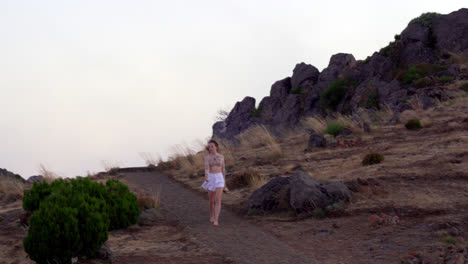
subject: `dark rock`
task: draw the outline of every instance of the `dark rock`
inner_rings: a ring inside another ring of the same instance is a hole
[[[267,122],[271,122],[273,121],[273,117],[276,115],[279,110],[281,106],[281,102],[279,98],[275,97],[268,96],[263,98],[258,107],[262,110],[261,111],[260,115],[261,119]]]
[[[446,15],[442,15],[435,17],[432,21],[432,35],[435,40],[435,45],[438,50],[443,51],[447,50],[448,51],[459,53],[468,50],[468,8],[463,8],[451,13]]]
[[[275,82],[272,86],[270,92],[270,97],[279,99],[281,101],[285,99],[289,93],[291,89],[291,79],[292,78],[288,77],[281,80]]]
[[[289,178],[279,177],[274,178],[260,188],[253,192],[248,201],[248,207],[254,209],[271,212],[272,211],[286,211],[290,210],[289,199],[289,193],[290,189],[289,184]]]
[[[299,219],[313,214],[314,209],[319,208],[323,209],[342,202],[349,200],[351,193],[344,183],[336,182],[322,182],[315,179],[303,171],[297,169],[291,177],[285,178],[279,177],[273,179],[252,194],[248,201],[248,208],[269,212],[289,210],[293,210]]]
[[[407,90],[403,89],[401,85],[397,80],[394,80],[389,83],[381,85],[377,87],[379,102],[379,103],[383,105],[387,105],[388,107],[393,108],[399,103],[403,100],[404,100],[407,95]]]
[[[159,219],[160,215],[157,210],[158,209],[152,208],[148,209],[147,209],[141,212],[138,219],[138,223],[140,226],[151,225],[157,220]]]
[[[364,132],[369,133],[371,132],[371,128],[369,124],[366,122],[363,123],[363,128]]]
[[[360,67],[359,80],[361,82],[373,78],[384,81],[389,82],[393,79],[392,72],[395,67],[394,63],[390,58],[386,57],[379,53],[375,52],[369,60],[369,62],[365,64]]]
[[[291,78],[291,86],[292,88],[296,88],[300,86],[304,81],[309,80],[311,81],[311,84],[315,84],[317,81],[319,74],[319,72],[317,68],[309,64],[305,64],[303,61],[302,63],[296,64],[295,68],[294,68],[292,77]]]
[[[213,126],[213,135],[222,138],[232,139],[242,131],[253,125],[259,121],[255,121],[252,114],[255,109],[255,99],[251,97],[245,97],[241,102],[237,102],[234,107],[229,114],[225,121],[216,122]]]
[[[113,253],[109,246],[107,242],[105,242],[102,246],[97,253],[97,258],[104,260],[112,260],[113,258]]]
[[[328,67],[321,72],[319,76],[319,82],[324,83],[327,85],[338,78],[348,78],[353,77],[351,69],[355,68],[357,65],[355,58],[352,54],[339,53],[332,56],[329,63]]]
[[[291,175],[289,184],[291,189],[290,200],[290,204],[295,211],[297,216],[300,218],[312,216],[315,208],[324,208],[335,203],[343,201],[348,201],[351,195],[349,190],[344,183],[336,182],[321,182],[313,178],[305,172],[301,171],[296,171],[292,177]]]
[[[281,126],[290,127],[295,125],[298,121],[300,116],[301,110],[301,100],[300,95],[295,94],[292,94],[288,95],[286,100],[284,104],[281,108],[273,118],[273,123]]]
[[[9,178],[14,179],[23,183],[24,183],[27,181],[24,179],[18,174],[11,172],[6,169],[4,169],[0,168],[0,179],[1,177],[5,177]]]
[[[322,134],[312,133],[309,138],[308,147],[309,150],[311,150],[315,148],[321,148],[326,147],[327,143],[326,139],[325,138]]]
[[[410,23],[401,34],[401,49],[399,55],[399,60],[400,64],[408,66],[413,64],[420,63],[431,63],[435,61],[436,57],[433,49],[431,46],[431,35],[432,33],[429,28],[421,24],[417,23]]]
[[[320,98],[321,94],[323,91],[322,87],[318,85],[316,85],[311,88],[306,97],[304,107],[304,112],[308,115],[318,115],[322,114],[323,110],[321,109],[320,102]]]

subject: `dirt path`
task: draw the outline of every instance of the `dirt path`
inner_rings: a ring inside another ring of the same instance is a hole
[[[221,211],[220,220],[220,226],[214,227],[209,221],[209,210],[207,200],[199,195],[175,182],[164,175],[154,172],[133,172],[131,173],[126,173],[125,181],[149,191],[156,186],[161,186],[161,202],[169,214],[169,217],[180,222],[199,241],[203,244],[213,249],[220,254],[229,257],[236,263],[314,263],[314,262],[276,238],[272,235],[261,230],[257,227],[240,218],[225,208]]]

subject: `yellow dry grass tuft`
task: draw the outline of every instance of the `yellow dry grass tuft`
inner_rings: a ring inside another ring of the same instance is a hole
[[[0,200],[5,201],[13,201],[17,200],[22,199],[24,190],[24,187],[23,183],[18,180],[11,177],[0,177]]]
[[[162,161],[162,157],[158,154],[156,156],[151,153],[144,152],[140,152],[139,154],[140,156],[145,162],[147,166],[151,166],[154,167]]]
[[[39,166],[39,174],[43,176],[45,181],[49,183],[53,182],[56,179],[61,177],[56,173],[46,167],[45,165],[41,164]]]
[[[239,140],[241,148],[247,149],[256,148],[266,148],[268,155],[277,155],[282,156],[282,150],[279,144],[275,138],[266,127],[262,125],[257,125],[259,126],[254,126],[247,129],[235,137]]]
[[[139,193],[137,202],[141,210],[149,209],[154,208],[160,208],[161,204],[160,198],[161,192],[161,187],[162,186],[158,185],[157,186],[153,186],[150,193]]]

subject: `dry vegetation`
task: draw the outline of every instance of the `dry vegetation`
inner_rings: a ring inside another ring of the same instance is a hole
[[[388,124],[395,114],[388,106],[372,113],[361,111],[360,120],[354,120],[350,117],[337,115],[328,119],[313,117],[302,120],[302,130],[296,130],[285,137],[276,138],[264,127],[253,127],[237,137],[240,143],[237,147],[218,139],[224,147],[220,152],[233,158],[228,162],[227,185],[231,190],[223,196],[223,202],[233,208],[244,208],[249,196],[273,177],[290,176],[295,169],[303,169],[314,177],[329,181],[343,181],[353,190],[353,198],[348,205],[323,220],[311,219],[293,223],[283,222],[291,215],[279,215],[252,217],[260,224],[295,247],[315,257],[322,254],[321,263],[338,263],[343,257],[354,255],[353,263],[375,263],[374,255],[382,254],[382,263],[406,258],[414,250],[422,260],[432,260],[442,256],[447,259],[457,255],[447,247],[454,244],[454,250],[468,242],[468,100],[467,93],[453,91],[454,99],[436,103],[435,107],[423,110],[421,98],[416,97],[407,102],[414,108],[400,114],[396,123]],[[310,132],[322,133],[332,121],[339,121],[352,131],[351,136],[326,137],[330,144],[327,148],[305,152]],[[202,175],[197,174],[197,166],[182,166],[183,169],[168,170],[175,179],[201,192]],[[378,213],[390,214],[402,220],[397,225],[369,227],[369,216]],[[379,151],[385,158],[382,163],[363,167],[362,162],[366,154]],[[422,129],[414,131],[407,130],[404,125],[409,119],[418,118],[422,124]],[[448,226],[454,226],[463,231],[448,239],[436,234],[447,231]],[[393,234],[381,243],[374,242],[373,237],[385,236],[389,231]],[[364,122],[371,125],[371,131],[367,134],[362,127]],[[447,84],[445,89],[457,89],[460,85]],[[344,248],[349,251],[345,254],[335,254]],[[344,226],[339,229],[328,229],[333,225]],[[328,230],[325,234],[317,233],[320,228]],[[277,157],[272,158],[271,153],[278,153]],[[183,159],[184,155],[179,155],[177,159]]]

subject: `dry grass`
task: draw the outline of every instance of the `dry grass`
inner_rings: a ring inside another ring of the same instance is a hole
[[[448,52],[448,55],[449,53],[451,57],[453,62],[455,63],[462,64],[468,63],[468,53],[460,53]]]
[[[101,163],[105,171],[110,175],[116,175],[118,170],[121,166],[121,162],[102,161]]]
[[[279,144],[275,138],[265,126],[260,125],[258,126],[254,126],[249,128],[237,136],[235,137],[239,140],[241,148],[245,149],[260,148],[265,148],[268,155],[273,155],[282,156],[282,150]]]
[[[56,179],[61,177],[58,174],[47,168],[46,167],[45,165],[41,164],[40,163],[39,174],[43,176],[45,181],[49,183],[53,182]]]
[[[150,194],[146,193],[140,194],[139,193],[137,202],[141,210],[143,210],[153,208],[159,208],[161,205],[160,199],[161,191],[161,187],[162,186],[158,185],[156,186],[152,186]]]
[[[154,167],[162,161],[162,158],[158,153],[155,157],[152,153],[140,152],[139,154],[140,156],[145,162],[147,166],[150,166]]]
[[[258,172],[257,170],[253,169],[244,169],[246,170],[241,170],[241,171],[234,174],[230,179],[228,183],[229,187],[232,189],[236,189],[245,187],[249,187],[255,190],[267,183],[267,179]]]
[[[0,201],[8,201],[6,202],[22,199],[24,190],[24,184],[18,180],[15,179],[10,177],[0,177]]]
[[[312,130],[316,133],[323,133],[325,130],[327,126],[327,121],[323,118],[319,116],[315,116],[311,117],[307,117],[303,119],[302,120],[301,122],[303,126],[307,129],[311,129]]]

